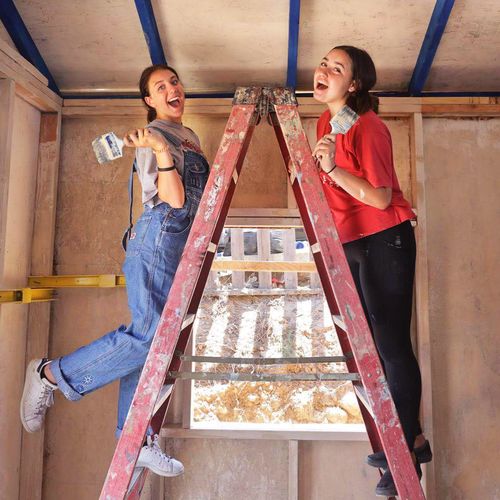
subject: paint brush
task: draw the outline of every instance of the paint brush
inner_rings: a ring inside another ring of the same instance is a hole
[[[345,134],[357,121],[359,119],[359,115],[355,112],[348,106],[344,105],[336,114],[330,121],[331,129],[331,134]]]
[[[100,164],[122,157],[124,144],[123,140],[117,137],[113,132],[109,132],[98,137],[92,141],[92,147],[97,159]]]

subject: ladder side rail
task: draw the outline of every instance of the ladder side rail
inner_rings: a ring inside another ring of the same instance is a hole
[[[251,103],[233,106],[222,140],[211,170],[209,178],[193,225],[156,332],[128,415],[100,496],[101,500],[117,500],[125,497],[156,401],[162,386],[180,334],[181,326],[195,290],[204,259],[209,248],[226,195],[234,179],[233,175],[238,161],[242,161],[250,139],[249,135],[256,105]],[[253,97],[258,94],[260,89],[255,89]]]
[[[336,229],[333,218],[324,196],[321,183],[306,136],[302,127],[296,104],[282,103],[277,98],[274,102],[274,110],[279,127],[275,127],[280,144],[284,143],[289,153],[291,170],[290,179],[295,193],[298,189],[302,195],[297,200],[301,215],[310,221],[306,224],[304,219],[304,226],[308,235],[312,231],[319,246],[315,252],[325,264],[317,267],[323,281],[329,280],[347,327],[350,342],[360,375],[377,422],[381,439],[400,498],[413,500],[425,498],[403,434],[401,426],[369,328]],[[287,157],[283,157],[287,165]]]

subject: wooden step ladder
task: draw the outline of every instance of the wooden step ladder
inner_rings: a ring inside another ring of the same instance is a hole
[[[193,324],[246,153],[255,127],[265,117],[274,128],[287,171],[343,352],[356,392],[369,437],[374,451],[384,449],[400,499],[416,500],[425,498],[407,447],[398,417],[357,291],[345,257],[300,118],[293,90],[286,88],[239,87],[235,94],[232,108],[204,193],[169,294],[127,418],[115,452],[100,496],[101,500],[138,499],[146,478],[146,471],[136,470],[133,485],[129,487],[137,459],[149,424],[159,435],[171,396],[158,405],[158,398],[164,385],[173,383],[175,378],[190,377],[179,372]]]

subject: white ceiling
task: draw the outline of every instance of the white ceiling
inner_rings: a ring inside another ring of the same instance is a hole
[[[255,84],[285,84],[287,68],[289,0],[152,0],[154,10],[167,61],[178,70],[189,92],[233,91],[236,86]],[[151,61],[135,5],[134,0],[15,0],[15,4],[60,90],[65,93],[135,93],[140,72]],[[434,6],[434,0],[359,0],[355,2],[335,0],[302,0],[298,53],[298,90],[311,90],[313,68],[333,45],[346,44],[356,45],[370,51],[378,71],[377,90],[403,91],[407,89]],[[424,90],[436,91],[500,91],[500,0],[456,0]],[[14,46],[4,28],[0,24],[0,38]]]

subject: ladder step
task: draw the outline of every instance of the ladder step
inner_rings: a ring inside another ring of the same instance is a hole
[[[178,352],[176,353],[182,361],[191,362],[207,363],[230,364],[272,365],[293,364],[333,363],[345,362],[352,357],[352,353],[350,356],[310,357],[298,357],[276,358],[247,358],[225,357],[197,356],[184,355]]]
[[[177,379],[188,380],[211,380],[244,381],[269,382],[283,382],[306,381],[360,381],[359,374],[355,373],[316,373],[312,374],[308,373],[292,374],[276,374],[264,373],[260,374],[256,373],[238,373],[192,372],[168,372],[168,377]]]
[[[341,316],[339,315],[332,315],[332,319],[334,324],[344,331],[347,331],[345,322],[343,321]]]
[[[359,399],[363,404],[372,417],[374,419],[374,415],[373,410],[368,400],[368,398],[365,390],[363,386],[360,384],[355,383],[353,386],[356,394]]]

